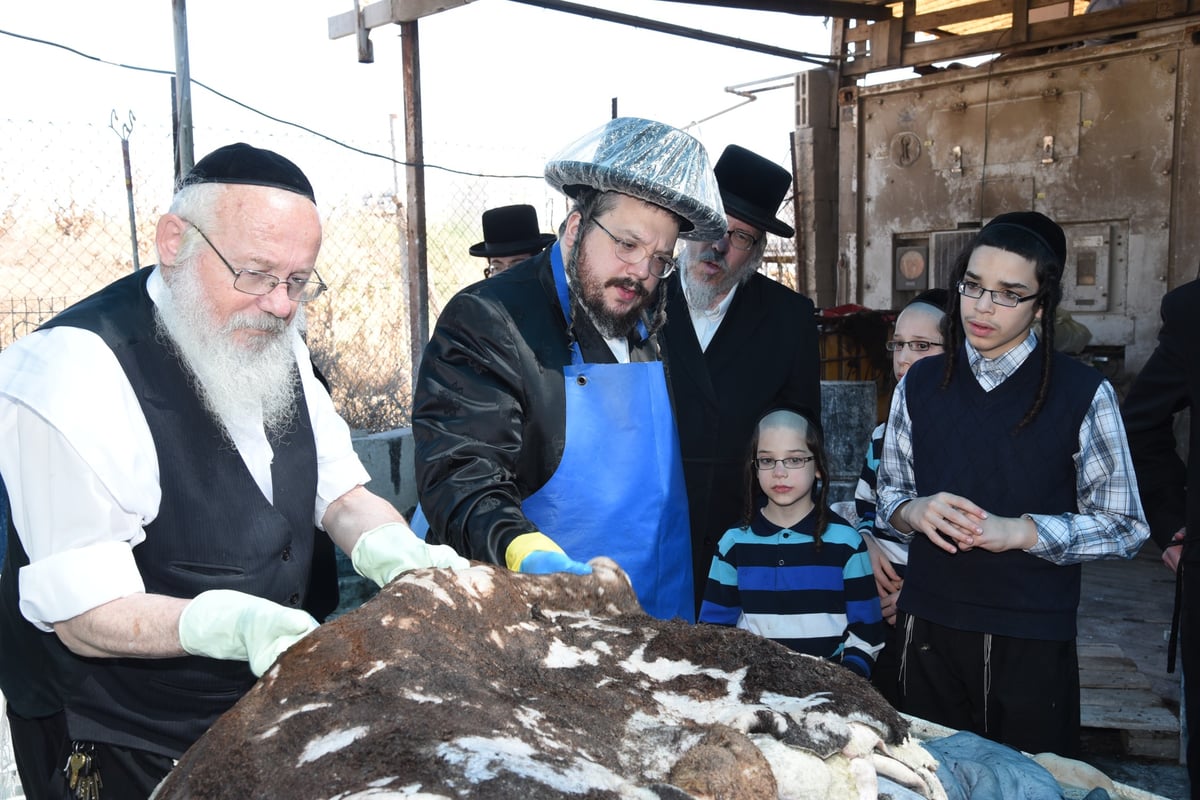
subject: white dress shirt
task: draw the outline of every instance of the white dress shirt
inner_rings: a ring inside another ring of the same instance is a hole
[[[702,353],[706,351],[728,310],[739,285],[735,284],[714,309],[697,309],[688,304],[689,313]],[[681,285],[686,299],[687,284],[686,270],[680,270]]]

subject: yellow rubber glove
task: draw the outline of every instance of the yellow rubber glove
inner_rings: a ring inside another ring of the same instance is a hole
[[[556,572],[567,572],[583,575],[592,573],[591,565],[570,559],[554,541],[540,532],[535,531],[517,536],[510,544],[505,552],[506,564],[510,570],[527,574],[544,574]]]
[[[185,606],[179,621],[179,639],[184,650],[190,654],[220,659],[247,661],[257,677],[269,669],[281,653],[318,627],[318,623],[305,611],[284,606],[264,598],[233,590],[209,590],[200,594]]]
[[[414,569],[431,567],[459,569],[470,567],[470,561],[460,556],[450,545],[430,545],[420,539],[403,523],[388,523],[364,532],[352,549],[351,560],[356,571],[362,576],[370,579],[382,588],[403,572]]]

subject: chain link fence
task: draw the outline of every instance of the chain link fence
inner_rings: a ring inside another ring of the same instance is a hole
[[[122,132],[116,126],[0,120],[0,138],[22,145],[0,150],[0,350],[71,304],[136,268],[155,263],[154,241],[156,222],[169,206],[173,183],[173,148],[170,130],[129,123],[128,143],[130,182],[126,184]],[[223,144],[240,140],[277,151],[295,161],[313,181],[324,226],[324,240],[317,268],[331,290],[307,306],[308,340],[315,363],[329,381],[336,406],[353,428],[374,433],[409,424],[412,379],[406,247],[405,167],[392,161],[395,137],[362,144],[359,152],[314,134],[195,130],[197,158]],[[485,209],[517,202],[535,205],[542,231],[555,232],[566,210],[565,201],[538,177],[551,152],[490,152],[486,145],[425,142],[426,213],[430,327],[452,294],[483,277],[484,260],[469,256],[468,247],[482,239],[480,216]],[[794,287],[794,243],[772,237],[763,269],[773,277]],[[511,177],[497,176],[482,167],[499,163],[512,165]],[[780,214],[790,218],[790,202]]]

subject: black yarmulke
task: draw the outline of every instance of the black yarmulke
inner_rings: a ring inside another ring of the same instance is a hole
[[[1055,222],[1043,214],[1033,211],[1003,213],[995,217],[981,230],[981,234],[985,232],[1018,231],[1041,243],[1056,260],[1060,267],[1066,263],[1066,239],[1063,229]]]
[[[245,184],[277,188],[303,195],[315,204],[315,196],[311,183],[296,164],[273,151],[257,148],[245,143],[236,143],[221,147],[205,156],[188,172],[181,183],[181,187],[203,183]]]

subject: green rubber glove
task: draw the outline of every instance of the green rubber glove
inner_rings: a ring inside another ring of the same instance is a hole
[[[430,545],[420,539],[403,523],[388,523],[364,532],[352,549],[351,560],[356,571],[362,576],[370,579],[382,588],[400,574],[413,569],[433,567],[442,568],[462,569],[470,566],[469,560],[462,557],[449,545]]]
[[[255,676],[260,676],[269,669],[281,653],[319,626],[306,611],[286,607],[270,600],[234,590],[210,590],[202,593],[185,606],[179,621],[179,639],[184,650],[190,654],[220,659],[248,661]]]

